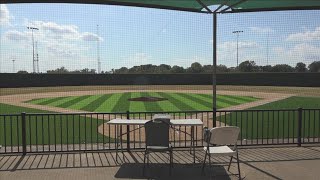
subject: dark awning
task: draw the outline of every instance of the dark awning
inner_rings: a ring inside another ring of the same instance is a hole
[[[118,5],[129,6],[144,7],[177,10],[195,12],[209,13],[218,9],[220,10],[216,11],[221,13],[228,12],[246,12],[265,11],[288,10],[305,10],[320,9],[320,0],[0,0],[1,4],[18,3],[70,3],[93,4],[101,4]],[[209,6],[215,6],[215,8],[206,8]]]

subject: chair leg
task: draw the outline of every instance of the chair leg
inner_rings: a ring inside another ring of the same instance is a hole
[[[144,158],[143,171],[143,175],[145,175],[145,166],[147,153],[146,150],[144,154]]]
[[[206,150],[205,155],[202,167],[202,174],[204,174],[205,163],[206,163],[207,152]]]
[[[169,175],[171,175],[171,173],[172,169],[171,171],[172,165],[172,151],[170,151],[169,154],[169,162],[170,160],[169,165]]]
[[[228,166],[228,172],[230,169],[231,164],[233,157],[232,155]]]
[[[241,179],[240,167],[239,160],[238,151],[236,155],[237,157],[237,161],[238,169],[239,179]]]
[[[171,150],[170,155],[171,155],[170,158],[171,162],[170,160],[171,166],[172,168],[173,166],[173,152]]]

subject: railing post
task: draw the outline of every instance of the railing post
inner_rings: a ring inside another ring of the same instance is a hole
[[[127,148],[128,152],[130,149],[130,127],[131,126],[127,125]],[[130,112],[128,111],[126,112],[127,116],[127,119],[130,119]]]
[[[216,121],[217,117],[216,119],[217,114],[217,110],[214,106],[213,111],[213,127],[216,127]],[[209,119],[208,118],[208,120],[209,120]]]
[[[298,146],[301,147],[301,143],[302,129],[302,116],[303,110],[302,108],[298,108]]]
[[[23,112],[21,114],[21,124],[22,130],[21,134],[22,138],[22,151],[23,155],[26,155],[27,151],[26,146],[27,148],[26,139],[26,114],[27,113]]]

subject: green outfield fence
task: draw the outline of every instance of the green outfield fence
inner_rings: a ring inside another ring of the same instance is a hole
[[[109,120],[116,118],[139,119],[150,119],[155,113],[166,113],[171,115],[172,119],[183,119],[185,118],[200,119],[204,122],[204,126],[211,128],[217,126],[237,126],[241,128],[238,144],[242,146],[271,145],[280,145],[295,144],[299,146],[305,144],[320,143],[320,109],[300,109],[262,110],[217,110],[215,119],[212,111],[154,112],[134,112],[112,113],[36,113],[4,114],[0,115],[0,154],[20,153],[59,152],[82,151],[114,150],[116,146],[115,139],[117,133],[125,134],[123,141],[123,148],[128,149],[139,149],[144,148],[144,129],[140,127],[123,125],[116,127],[105,123]],[[174,148],[185,147],[190,147],[191,143],[191,138],[187,135],[191,133],[190,128],[180,126],[178,131],[172,129],[171,138],[171,142]],[[198,127],[193,130],[196,146],[203,146],[202,127]]]

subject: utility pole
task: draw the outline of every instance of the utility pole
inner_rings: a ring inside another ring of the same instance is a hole
[[[35,53],[34,40],[34,36],[33,31],[36,30],[40,30],[38,28],[32,27],[26,27],[32,31],[32,39],[33,53],[33,73],[36,73],[36,65],[35,62],[36,64]]]
[[[240,30],[236,31],[233,31],[233,33],[237,35],[237,68],[239,64],[239,52],[238,54],[239,45],[238,47],[239,41],[239,34],[243,32],[244,31],[238,31]]]
[[[13,73],[15,73],[15,59],[12,59],[13,65]]]
[[[97,37],[98,35],[97,42],[97,55],[98,69],[98,74],[102,73],[101,72],[101,68],[100,53],[100,47],[99,32],[99,25],[97,25]]]

